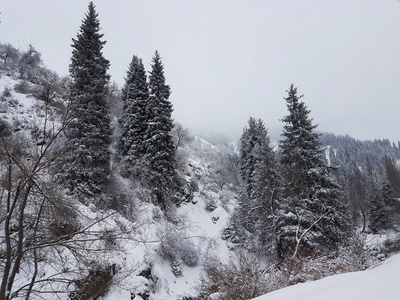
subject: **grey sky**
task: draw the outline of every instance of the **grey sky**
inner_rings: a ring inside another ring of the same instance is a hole
[[[171,100],[174,106],[174,118],[195,132],[221,132],[239,136],[250,115],[262,119],[276,137],[282,125],[279,119],[287,113],[283,98],[290,84],[297,86],[321,131],[348,134],[361,139],[388,138],[394,141],[400,140],[400,50],[400,3],[395,0],[283,0],[168,1],[103,0],[95,2],[106,42],[104,56],[110,60],[112,79],[121,84],[132,55],[142,57],[148,71],[153,53],[157,49],[163,58],[167,82],[172,88]],[[23,0],[1,0],[0,43],[8,42],[25,50],[30,42],[41,52],[46,65],[63,75],[67,75],[71,48],[71,38],[75,38],[87,7],[88,1]]]

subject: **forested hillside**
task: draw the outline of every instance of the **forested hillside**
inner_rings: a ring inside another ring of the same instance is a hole
[[[400,151],[399,144],[391,143],[388,139],[378,140],[368,140],[364,141],[358,140],[349,136],[336,135],[331,133],[324,133],[320,138],[323,145],[328,147],[326,155],[327,159],[331,165],[340,166],[339,173],[346,178],[351,173],[355,166],[366,172],[373,172],[377,178],[383,178],[386,173],[385,161],[385,157],[387,157],[395,163],[398,168],[400,160]]]

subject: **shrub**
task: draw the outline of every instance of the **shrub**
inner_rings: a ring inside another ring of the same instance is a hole
[[[203,300],[209,299],[210,295],[214,299],[246,300],[254,298],[269,291],[267,279],[265,272],[260,266],[260,262],[256,256],[245,252],[240,252],[237,256],[226,262],[214,262],[211,264],[206,264],[204,271],[199,281],[195,287],[198,293],[198,299]]]
[[[287,284],[291,285],[303,282],[316,280],[335,274],[365,270],[376,262],[376,258],[372,257],[365,246],[365,235],[355,234],[349,238],[348,244],[347,244],[337,250],[339,251],[313,257],[291,258],[287,258],[279,265],[279,269],[288,280]]]
[[[193,178],[192,178],[189,183],[190,189],[193,192],[198,192],[199,190],[199,184],[197,180]]]
[[[182,261],[180,259],[176,259],[172,261],[171,266],[171,270],[174,275],[178,277],[178,276],[182,275]]]
[[[215,199],[212,194],[212,196],[208,197],[205,197],[205,210],[209,212],[211,212],[215,210],[218,206]]]
[[[158,252],[162,257],[167,259],[171,261],[171,267],[174,274],[179,273],[180,276],[182,269],[182,263],[190,267],[193,267],[197,265],[199,260],[200,255],[200,251],[198,247],[187,237],[185,237],[183,233],[175,229],[173,229],[168,232],[162,237]],[[180,274],[178,271],[180,268]]]
[[[11,98],[8,102],[8,105],[13,108],[15,108],[19,106],[20,104],[18,100],[16,99]]]
[[[172,203],[174,203],[178,208],[182,203],[186,202],[190,202],[193,198],[193,191],[191,190],[191,186],[183,177],[177,176],[175,178],[176,190],[174,194],[170,199]]]
[[[12,94],[11,93],[11,89],[7,87],[6,86],[2,94],[2,96],[5,98],[10,98]]]
[[[182,260],[186,265],[190,267],[194,267],[198,264],[199,258],[199,249],[193,243],[186,241],[186,242],[180,249],[180,255],[182,259]]]
[[[117,237],[115,232],[111,230],[106,230],[102,232],[99,238],[104,242],[104,245],[106,249],[113,249],[117,248],[118,244],[117,241]]]
[[[56,239],[61,238],[66,240],[70,239],[78,232],[80,228],[80,224],[77,218],[77,213],[72,203],[68,201],[63,200],[61,195],[57,192],[57,186],[49,185],[45,187],[46,191],[51,197],[51,202],[48,202],[44,207],[44,211],[45,215],[44,219],[46,222],[48,230],[48,235]]]
[[[115,264],[103,267],[99,267],[89,270],[89,274],[85,278],[78,280],[74,281],[76,288],[75,292],[70,293],[70,300],[87,300],[96,299],[99,297],[103,297],[108,291],[112,283],[112,280],[116,270]]]
[[[384,244],[384,254],[392,254],[398,252],[400,252],[400,237],[395,237],[397,238],[388,238],[388,239],[384,241],[383,246]]]
[[[11,135],[11,126],[7,121],[3,120],[0,119],[0,137],[5,137]]]
[[[14,90],[19,93],[26,94],[30,93],[31,91],[31,87],[29,83],[25,80],[21,80],[20,82],[14,85]]]
[[[69,239],[72,238],[72,234],[76,232],[79,229],[75,225],[67,222],[54,222],[49,225],[49,230],[53,238],[57,238],[64,237],[65,239]]]
[[[228,226],[223,229],[221,236],[222,239],[227,241],[227,245],[230,250],[231,250],[242,247],[247,249],[251,249],[252,247],[248,237],[248,233],[235,219],[235,215],[233,215],[231,219],[231,221],[228,225]]]

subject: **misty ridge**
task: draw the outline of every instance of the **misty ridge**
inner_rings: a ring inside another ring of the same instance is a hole
[[[174,65],[164,66],[162,53],[154,50],[149,70],[141,58],[132,52],[122,88],[110,79],[111,62],[103,54],[106,40],[95,4],[90,2],[71,46],[69,76],[62,77],[44,65],[40,51],[31,45],[24,51],[9,43],[0,43],[0,274],[0,299],[52,299],[245,300],[252,299],[289,286],[338,274],[367,270],[398,254],[400,249],[400,146],[387,139],[360,140],[347,135],[320,132],[300,88],[291,83],[282,93],[287,114],[278,117],[283,129],[270,135],[267,121],[249,115],[238,139],[224,134],[193,135],[183,122],[173,119],[172,92],[180,86],[169,87],[166,71]]]

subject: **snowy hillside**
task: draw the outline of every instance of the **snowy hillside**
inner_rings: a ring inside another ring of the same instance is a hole
[[[113,287],[105,299],[111,300],[126,299],[133,293],[137,295],[135,299],[141,299],[140,295],[153,300],[181,299],[196,295],[195,286],[199,279],[204,264],[214,259],[226,260],[230,254],[226,242],[221,239],[221,231],[225,227],[234,208],[236,194],[229,190],[218,190],[214,185],[210,184],[210,165],[196,156],[196,151],[188,147],[185,151],[189,152],[188,163],[188,173],[192,178],[197,178],[199,185],[198,191],[194,193],[193,199],[177,208],[172,222],[168,221],[162,213],[159,208],[149,203],[138,203],[141,211],[136,222],[141,225],[136,235],[141,242],[131,244],[132,249],[123,258],[128,262],[137,262],[137,270],[128,278],[123,281],[122,287]],[[143,270],[149,272],[146,276]]]
[[[67,124],[75,119],[68,116],[71,106],[69,78],[62,79],[42,66],[29,76],[0,69],[0,273],[10,287],[7,292],[11,299],[30,299],[115,300],[119,299],[160,300],[246,300],[264,294],[259,300],[288,299],[361,299],[365,300],[376,299],[398,299],[400,289],[394,284],[399,276],[400,256],[395,256],[382,263],[384,259],[399,251],[400,206],[397,198],[382,198],[386,193],[369,200],[371,181],[358,167],[354,177],[346,180],[360,185],[343,185],[355,221],[346,233],[349,237],[333,251],[303,252],[297,257],[291,253],[278,257],[274,237],[282,237],[275,222],[287,217],[299,217],[274,206],[285,201],[281,194],[278,158],[272,149],[278,150],[278,143],[270,143],[263,120],[253,121],[258,127],[247,135],[248,157],[257,161],[243,174],[243,153],[246,143],[242,137],[239,145],[230,138],[217,136],[212,139],[191,136],[188,130],[178,123],[167,133],[174,141],[173,162],[174,172],[165,201],[159,201],[156,183],[149,184],[148,161],[140,160],[133,164],[120,153],[119,144],[121,133],[120,123],[123,104],[118,89],[108,95],[106,106],[111,105],[113,140],[105,148],[112,154],[109,164],[113,169],[99,177],[106,178],[98,192],[87,195],[72,192],[58,177],[57,169],[67,164],[58,162],[70,154],[72,148],[93,148],[79,143],[66,150]],[[335,166],[336,148],[328,145],[324,152],[327,163]],[[259,188],[243,197],[244,174]],[[296,228],[296,251],[303,237],[320,221],[320,216],[299,238],[300,216]],[[319,279],[336,273],[345,273],[310,283],[296,284]],[[385,202],[387,206],[373,206],[373,200]],[[381,262],[378,268],[363,272],[353,272],[370,268]],[[263,136],[262,143],[255,147],[252,142]],[[355,155],[347,164],[353,165],[358,159]],[[394,183],[400,184],[395,171]],[[350,152],[343,148],[340,155]],[[399,150],[389,145],[392,152]],[[1,293],[6,294],[4,283]],[[82,157],[91,158],[86,152]],[[89,165],[98,167],[90,161]]]
[[[396,300],[400,299],[400,288],[399,284],[400,274],[400,254],[397,254],[386,261],[379,266],[373,269],[364,271],[336,275],[324,278],[320,280],[312,282],[302,283],[269,293],[259,297],[253,299],[255,300],[335,300],[341,299],[362,300],[375,300],[379,299],[386,300]]]
[[[178,207],[171,207],[167,215],[154,204],[125,178],[117,176],[119,192],[130,197],[131,205],[134,209],[129,217],[111,210],[100,210],[92,204],[84,204],[71,197],[65,196],[68,204],[79,212],[79,218],[75,221],[82,226],[90,227],[91,234],[96,236],[96,241],[84,240],[80,246],[89,249],[97,249],[93,254],[87,253],[87,260],[91,259],[92,255],[97,255],[105,266],[114,264],[117,266],[112,287],[104,299],[138,299],[150,299],[155,300],[180,299],[196,294],[194,287],[199,279],[204,263],[213,259],[226,260],[230,254],[226,242],[221,239],[221,232],[227,223],[236,203],[236,195],[230,185],[217,183],[224,178],[217,176],[218,168],[219,149],[208,142],[196,137],[191,143],[179,149],[182,156],[182,171],[186,180],[196,186],[189,201],[184,202]],[[35,128],[43,127],[43,102],[37,99],[30,94],[17,92],[14,87],[22,81],[2,73],[0,79],[0,94],[3,95],[0,105],[0,117],[10,125],[13,131],[22,133],[28,138],[33,137]],[[40,263],[41,271],[37,274],[40,280],[56,274],[54,268],[62,268],[62,263],[51,266]],[[28,263],[23,263],[22,267],[26,276],[17,277],[19,287],[27,282],[33,271]],[[76,263],[72,253],[63,250],[63,258],[72,265]],[[62,284],[53,283],[53,288],[72,290],[71,286],[67,287]],[[61,295],[47,295],[47,299],[57,298]],[[54,253],[50,251],[47,258],[51,260]],[[0,236],[4,236],[4,228],[0,228]],[[66,299],[70,297],[69,293],[60,296]],[[80,274],[75,274],[75,279],[80,278]],[[100,248],[104,250],[95,254]],[[107,247],[103,249],[103,241]]]

